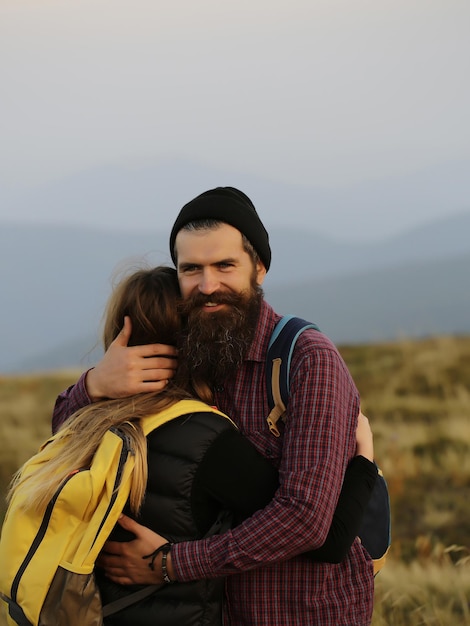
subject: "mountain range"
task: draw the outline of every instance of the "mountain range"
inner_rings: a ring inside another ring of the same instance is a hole
[[[344,241],[372,241],[404,232],[441,216],[470,210],[470,159],[439,162],[425,166],[418,170],[329,187],[306,180],[301,184],[261,177],[248,172],[222,170],[188,159],[172,159],[113,162],[95,166],[56,179],[28,185],[0,180],[0,222],[8,216],[22,222],[61,223],[78,224],[127,232],[142,232],[148,224],[166,234],[171,229],[176,209],[204,190],[221,185],[231,185],[245,191],[253,201],[268,229],[290,226]]]
[[[267,299],[280,314],[293,313],[313,321],[337,343],[377,342],[430,335],[470,334],[470,212],[461,212],[444,219],[437,219],[388,238],[358,244],[333,239],[309,229],[296,226],[270,228],[273,262],[264,286]],[[166,232],[121,231],[69,225],[2,221],[0,225],[0,275],[1,297],[0,322],[1,333],[0,372],[9,373],[70,367],[88,367],[99,355],[99,329],[103,308],[114,278],[130,267],[171,263]]]

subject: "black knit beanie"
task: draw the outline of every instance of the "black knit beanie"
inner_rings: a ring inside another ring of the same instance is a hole
[[[267,270],[269,269],[271,261],[271,251],[269,243],[269,236],[260,219],[253,204],[246,194],[232,187],[218,187],[199,195],[184,206],[177,217],[170,235],[170,252],[174,263],[176,264],[174,248],[176,236],[183,226],[193,221],[208,219],[216,219],[235,227],[249,240]]]

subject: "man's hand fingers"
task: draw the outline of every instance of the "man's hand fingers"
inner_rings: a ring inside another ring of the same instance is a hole
[[[117,336],[113,343],[122,347],[127,347],[130,338],[132,333],[132,324],[131,320],[129,316],[124,316],[124,325],[120,332]]]
[[[165,359],[172,362],[175,362],[175,358],[177,355],[177,349],[173,346],[162,344],[150,344],[132,347],[132,350],[137,353],[142,357],[147,358],[160,358]]]
[[[104,398],[120,398],[146,392],[158,392],[165,388],[168,382],[174,375],[177,365],[177,351],[175,347],[162,344],[156,344],[127,347],[132,327],[130,318],[126,316],[122,331],[110,346],[99,363],[88,373],[86,381],[87,391],[90,397],[94,401]]]
[[[123,528],[134,534],[138,538],[142,533],[142,529],[146,528],[131,518],[123,514],[122,514],[118,520],[118,524]]]
[[[119,542],[110,540],[104,544],[100,558],[105,557],[103,558],[111,557],[106,561],[111,565],[113,557],[120,557],[126,554],[126,550],[127,544],[132,542]]]
[[[152,584],[161,582],[161,572],[151,570],[148,565],[149,561],[145,557],[152,554],[155,548],[167,542],[165,538],[127,517],[123,516],[119,521],[121,526],[136,536],[134,540],[127,542],[117,542],[109,541],[105,543],[103,550],[99,556],[97,563],[105,572],[106,576],[121,584]]]
[[[110,572],[105,572],[105,576],[111,580],[113,582],[120,585],[130,585],[134,584],[131,578],[126,577],[124,576],[116,575]]]
[[[152,374],[151,379],[156,380],[167,377],[167,373],[172,376],[177,366],[176,360],[159,357],[149,357],[141,363],[140,371],[147,373],[151,370]]]

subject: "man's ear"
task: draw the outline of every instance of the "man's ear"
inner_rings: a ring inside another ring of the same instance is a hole
[[[260,287],[264,281],[267,271],[264,265],[260,260],[256,264],[256,277],[257,283]]]

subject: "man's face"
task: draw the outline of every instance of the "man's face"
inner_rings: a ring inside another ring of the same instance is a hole
[[[198,293],[206,296],[206,302],[203,307],[204,312],[209,314],[223,310],[228,305],[210,301],[211,294],[235,294],[248,293],[254,279],[257,285],[263,284],[266,271],[262,263],[258,263],[255,268],[250,256],[243,248],[242,234],[237,229],[227,224],[222,224],[215,229],[195,231],[181,231],[177,234],[175,242],[178,277],[183,300],[194,296]]]
[[[212,385],[227,378],[240,366],[252,342],[263,295],[261,287],[266,271],[261,263],[255,265],[250,256],[244,249],[241,233],[231,226],[224,224],[215,229],[196,231],[180,231],[176,238],[177,267],[181,291],[183,296],[180,312],[187,323],[180,342],[180,361],[187,370],[187,376],[194,380],[198,379]]]

